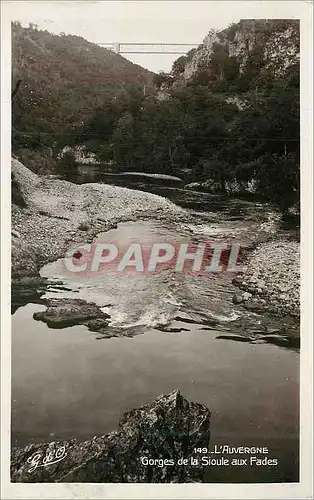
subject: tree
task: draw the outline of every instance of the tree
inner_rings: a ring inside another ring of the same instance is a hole
[[[262,168],[257,173],[258,187],[260,192],[265,194],[266,198],[278,204],[283,214],[286,214],[291,206],[299,202],[300,198],[300,186],[299,182],[300,168],[299,158],[295,153],[290,153],[286,155],[270,155],[266,157]]]
[[[153,83],[157,88],[158,90],[164,88],[169,89],[172,85],[174,80],[173,76],[169,74],[162,71],[159,72],[159,73],[155,75],[153,79]]]
[[[178,78],[182,73],[184,73],[186,62],[187,64],[188,58],[188,57],[184,55],[180,57],[175,61],[174,62],[172,66],[171,73],[174,77],[174,78]]]
[[[70,152],[65,152],[60,159],[57,164],[57,173],[64,179],[70,181],[75,179],[77,175],[77,165],[74,154]]]
[[[129,167],[133,167],[134,163],[134,148],[135,144],[134,129],[134,120],[131,113],[127,112],[120,118],[114,131],[112,136],[113,148],[113,154],[115,162],[120,166],[125,165]]]

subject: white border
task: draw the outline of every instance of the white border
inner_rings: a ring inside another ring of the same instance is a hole
[[[265,484],[149,484],[38,484],[10,483],[9,468],[11,391],[10,364],[11,341],[10,336],[10,237],[10,152],[11,104],[10,100],[11,64],[11,46],[10,23],[16,16],[19,2],[1,2],[2,23],[1,32],[1,201],[1,240],[2,244],[1,259],[1,390],[1,470],[2,498],[113,498],[176,498],[180,499],[195,498],[236,499],[248,498],[253,499],[272,499],[313,498],[312,472],[313,468],[313,412],[312,408],[313,396],[313,315],[312,311],[313,287],[313,143],[313,3],[305,1],[232,1],[226,2],[226,11],[237,10],[239,5],[245,3],[247,7],[248,18],[293,18],[300,19],[301,29],[301,204],[302,212],[301,235],[301,383],[300,391],[301,413],[300,435],[301,445],[300,461],[301,473],[299,483]],[[140,8],[139,4],[133,8]]]

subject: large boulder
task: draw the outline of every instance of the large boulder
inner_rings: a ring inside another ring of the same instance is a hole
[[[117,431],[83,442],[74,440],[30,445],[24,448],[13,448],[11,459],[11,482],[75,482],[104,483],[127,482],[158,483],[202,482],[204,469],[199,459],[198,465],[191,465],[191,457],[198,458],[194,448],[209,447],[210,412],[207,407],[187,400],[179,391],[175,390],[169,394],[160,396],[150,404],[125,413],[120,422]],[[180,459],[187,459],[187,465],[180,464]]]
[[[93,303],[89,303],[81,299],[57,298],[42,299],[41,302],[47,305],[47,310],[34,313],[33,318],[36,320],[45,322],[50,328],[64,328],[75,325],[81,324],[85,324],[92,329],[95,321],[98,320],[97,325],[95,323],[95,331],[99,331],[99,323],[101,322],[102,327],[107,326],[106,318],[109,318],[109,315],[101,311],[100,307]]]

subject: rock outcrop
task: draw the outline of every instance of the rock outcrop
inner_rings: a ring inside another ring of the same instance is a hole
[[[74,439],[69,441],[33,444],[23,448],[13,448],[11,460],[11,482],[78,482],[101,483],[105,482],[160,483],[201,482],[205,470],[193,449],[201,447],[209,447],[210,412],[207,407],[187,400],[180,392],[176,390],[169,394],[160,396],[150,404],[124,413],[117,431],[83,442],[78,442]],[[179,460],[187,459],[187,465],[182,465]],[[194,464],[190,463],[193,456]]]
[[[298,65],[300,56],[299,39],[299,24],[297,20],[247,20],[239,21],[223,31],[211,30],[197,49],[193,49],[185,62],[183,74],[184,80],[188,80],[201,70],[207,70],[213,77],[230,79],[234,76],[242,75],[251,70],[255,72],[258,77],[266,74],[273,79],[284,77],[294,65]]]
[[[46,299],[41,299],[41,302],[47,305],[47,310],[34,313],[33,318],[36,320],[45,322],[50,328],[56,328],[60,329],[79,324],[86,325],[91,331],[100,331],[108,326],[108,322],[107,320],[110,316],[102,311],[95,303],[88,303],[81,299],[57,298],[48,298]]]

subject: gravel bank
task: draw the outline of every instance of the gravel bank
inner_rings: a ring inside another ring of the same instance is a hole
[[[24,277],[37,276],[40,268],[45,264],[63,256],[69,247],[75,243],[90,242],[96,234],[114,227],[119,222],[150,218],[164,220],[171,224],[178,222],[187,221],[187,212],[164,198],[150,193],[102,184],[86,184],[78,185],[65,181],[39,177],[24,166],[17,159],[12,159],[12,170],[14,179],[20,190],[26,203],[25,209],[12,204],[12,279],[17,280]],[[265,233],[273,239],[259,245],[250,256],[247,271],[244,275],[233,280],[246,293],[234,299],[251,309],[265,309],[299,317],[299,282],[300,278],[299,259],[299,242],[276,238],[279,217],[275,216],[267,222],[259,226],[256,238]]]
[[[65,181],[42,178],[33,173],[16,159],[12,159],[12,173],[26,203],[26,207],[22,208],[12,204],[12,280],[39,275],[37,274],[41,266],[62,257],[68,248],[75,242],[88,242],[98,233],[114,227],[119,222],[134,220],[142,218],[150,218],[166,220],[172,222],[186,218],[186,212],[161,196],[134,190],[102,184],[86,184],[78,185]]]
[[[243,295],[236,300],[240,303],[243,301],[249,308],[260,308],[291,315],[299,318],[300,313],[300,245],[298,242],[281,239],[267,242],[259,245],[250,257],[247,271],[243,277],[239,277],[234,280],[239,287],[247,291]]]

